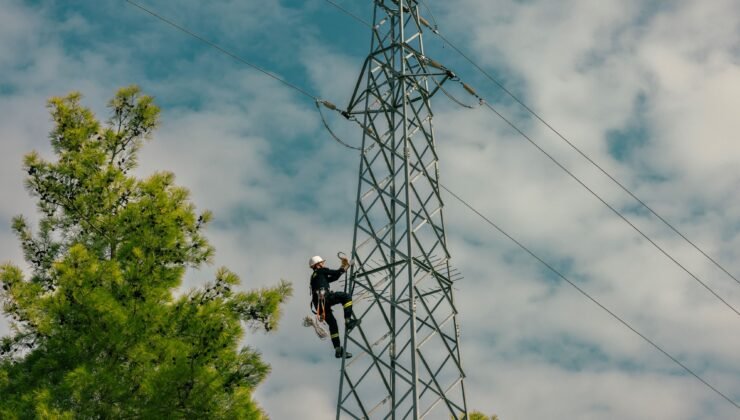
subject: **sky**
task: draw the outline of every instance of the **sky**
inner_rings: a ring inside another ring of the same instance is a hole
[[[187,273],[184,288],[203,284],[223,265],[241,275],[243,288],[270,286],[285,278],[294,283],[295,295],[287,304],[280,328],[273,333],[248,333],[244,342],[259,349],[273,369],[254,396],[273,419],[326,419],[334,416],[340,367],[329,346],[300,324],[309,309],[307,257],[320,253],[333,265],[336,251],[351,251],[358,155],[334,142],[324,129],[311,99],[167,26],[123,1],[1,0],[0,27],[0,260],[24,265],[9,219],[18,213],[35,218],[34,202],[23,189],[22,156],[33,149],[51,159],[47,134],[52,126],[44,103],[49,97],[79,90],[99,118],[106,119],[106,102],[119,87],[136,83],[162,107],[162,127],[142,150],[137,175],[172,170],[200,209],[212,209],[215,218],[207,233],[216,249],[215,265]],[[740,117],[740,5],[737,1],[577,0],[427,0],[423,13],[455,45],[732,274],[740,278]],[[510,419],[737,419],[739,411],[446,194],[445,222],[452,262],[466,277],[456,285],[468,408]],[[740,318],[489,110],[464,108],[440,95],[433,102],[442,182],[604,305],[731,399],[740,404]],[[149,1],[141,3],[315,95],[341,105],[347,102],[369,46],[368,29],[324,0]],[[426,32],[427,55],[449,67],[538,144],[736,309],[740,306],[740,285],[650,214],[431,32]],[[351,124],[332,117],[331,126],[347,143],[358,144],[361,133]],[[372,1],[334,0],[367,21],[372,19]],[[475,103],[461,88],[452,91],[462,102]],[[0,333],[8,333],[8,321],[1,321]]]

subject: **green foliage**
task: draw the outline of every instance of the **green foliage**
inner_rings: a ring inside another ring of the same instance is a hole
[[[461,414],[460,418],[464,418],[467,420],[499,420],[499,417],[495,414],[491,416],[490,417],[479,411],[471,411],[473,412],[469,412],[467,417]]]
[[[498,416],[496,415],[488,416],[481,412],[477,411],[474,411],[469,413],[469,420],[498,420]]]
[[[12,334],[0,340],[0,418],[244,418],[263,418],[263,413],[250,397],[253,389],[270,371],[256,350],[238,346],[246,326],[269,331],[277,327],[281,305],[292,293],[291,285],[283,281],[276,287],[247,292],[235,291],[240,279],[225,268],[219,269],[213,282],[178,297],[172,296],[187,268],[210,262],[214,251],[201,232],[211,218],[209,211],[197,214],[186,189],[175,185],[173,173],[159,172],[143,180],[127,174],[136,166],[137,153],[158,125],[159,111],[151,97],[142,95],[136,85],[121,89],[110,103],[111,117],[103,126],[89,109],[80,106],[80,93],[51,99],[48,106],[55,126],[49,136],[57,159],[51,163],[34,152],[25,156],[26,187],[37,200],[41,218],[35,234],[22,216],[12,221],[30,269],[27,277],[16,265],[0,265],[0,297],[4,311],[12,320]]]

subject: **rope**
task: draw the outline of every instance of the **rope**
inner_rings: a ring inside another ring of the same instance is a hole
[[[318,317],[314,316],[307,315],[303,321],[303,327],[312,327],[319,338],[323,341],[329,337],[329,333],[323,326],[324,323],[319,320]]]

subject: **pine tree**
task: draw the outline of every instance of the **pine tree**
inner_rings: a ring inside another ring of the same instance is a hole
[[[223,267],[217,271],[214,281],[188,292],[177,292],[187,268],[197,268],[211,261],[214,250],[203,235],[203,229],[213,216],[209,212],[197,213],[187,190],[174,184],[174,175],[163,171],[141,180],[131,175],[140,149],[158,125],[159,110],[151,98],[134,86],[120,89],[109,104],[111,116],[103,125],[89,109],[81,106],[78,92],[47,102],[55,126],[49,135],[56,161],[46,161],[33,151],[25,157],[26,187],[36,201],[41,218],[35,233],[23,217],[14,218],[12,228],[19,237],[28,267],[27,274],[11,263],[0,266],[1,297],[4,312],[12,321],[12,333],[0,342],[0,418],[263,418],[264,414],[250,395],[270,370],[255,349],[239,346],[246,327],[269,331],[277,327],[281,304],[292,294],[291,284],[281,281],[276,287],[247,292],[236,291],[240,278]]]
[[[467,420],[498,420],[498,416],[496,415],[488,416],[485,414],[479,411],[474,411],[469,413],[469,419]]]
[[[478,411],[472,411],[468,413],[467,417],[463,414],[456,418],[462,418],[465,420],[499,420],[499,417],[495,414],[490,416],[490,417],[482,412]],[[455,417],[451,417],[451,419],[455,420]]]

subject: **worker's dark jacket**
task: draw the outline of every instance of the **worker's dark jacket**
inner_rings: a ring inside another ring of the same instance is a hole
[[[311,282],[312,300],[317,300],[317,291],[324,289],[328,291],[330,283],[331,283],[339,279],[346,271],[342,268],[334,270],[324,267],[314,270],[314,271],[311,277]]]

